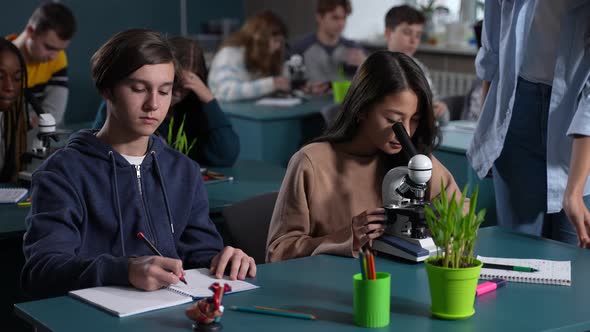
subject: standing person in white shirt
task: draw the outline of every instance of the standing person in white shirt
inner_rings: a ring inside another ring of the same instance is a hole
[[[590,172],[590,59],[588,55],[590,48],[590,2],[582,0],[555,1],[543,0],[522,1],[486,1],[482,44],[476,60],[477,75],[483,80],[483,110],[468,155],[470,162],[481,178],[493,167],[493,174],[499,225],[525,233],[546,237],[590,248],[590,213],[587,206],[590,202],[590,187],[586,181]]]

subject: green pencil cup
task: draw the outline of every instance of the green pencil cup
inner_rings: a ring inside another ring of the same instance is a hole
[[[374,328],[388,326],[390,321],[390,295],[391,274],[383,272],[376,272],[376,280],[364,280],[361,273],[353,275],[353,311],[355,324],[359,326]]]
[[[347,80],[343,80],[341,81],[336,81],[332,82],[332,86],[334,101],[336,103],[342,103],[344,99],[351,84],[351,82]]]

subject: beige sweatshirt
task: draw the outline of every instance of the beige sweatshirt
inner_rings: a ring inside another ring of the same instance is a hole
[[[293,258],[322,254],[332,254],[346,256],[353,256],[352,218],[367,210],[382,207],[381,184],[386,171],[382,156],[358,156],[335,150],[331,143],[322,142],[310,144],[304,147],[291,158],[273,213],[267,241],[267,263]],[[440,179],[442,178],[449,196],[455,191],[460,194],[459,190],[451,174],[436,158],[432,156],[433,170],[428,190],[430,200],[440,194]]]

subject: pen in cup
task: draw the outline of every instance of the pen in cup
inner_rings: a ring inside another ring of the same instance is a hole
[[[137,237],[142,240],[150,249],[155,255],[163,257],[163,256],[154,245],[151,241],[148,240],[142,232],[138,232],[140,233],[137,233]],[[188,285],[184,277],[185,276],[180,276],[179,279],[182,282],[186,285]]]

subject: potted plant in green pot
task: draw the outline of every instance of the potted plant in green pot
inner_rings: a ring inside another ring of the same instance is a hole
[[[439,250],[438,255],[427,259],[425,263],[429,281],[431,300],[431,312],[436,317],[446,319],[462,319],[470,317],[475,313],[474,304],[476,289],[482,264],[472,256],[477,236],[477,231],[484,219],[485,209],[475,213],[478,194],[478,189],[475,190],[469,202],[469,210],[465,215],[463,208],[467,195],[467,187],[463,191],[460,200],[456,201],[454,193],[450,201],[441,182],[441,195],[433,201],[434,210],[427,206],[425,210],[428,227],[432,233],[432,237]]]

